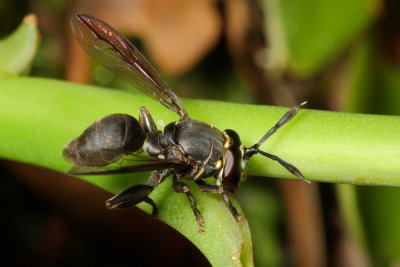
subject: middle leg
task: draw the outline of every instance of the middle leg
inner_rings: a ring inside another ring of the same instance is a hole
[[[195,216],[198,227],[198,232],[205,232],[205,225],[204,220],[199,210],[198,210],[196,201],[194,197],[189,191],[189,187],[185,184],[182,181],[181,183],[175,174],[174,173],[173,182],[173,188],[175,192],[180,193],[185,193],[188,198],[191,208]]]

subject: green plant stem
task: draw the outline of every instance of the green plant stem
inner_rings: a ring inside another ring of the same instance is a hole
[[[130,95],[122,92],[50,80],[30,78],[7,79],[0,83],[1,123],[3,141],[0,152],[2,157],[36,164],[64,172],[68,165],[58,154],[69,140],[78,135],[92,122],[99,117],[115,112],[128,113],[137,117],[139,107],[143,105],[149,108],[155,120],[165,124],[178,119],[176,115],[148,97],[141,95]],[[297,116],[274,134],[261,148],[270,153],[275,154],[297,166],[309,180],[316,181],[369,185],[387,185],[398,186],[400,182],[400,117],[343,113],[302,109]],[[205,121],[220,129],[232,128],[240,134],[243,143],[249,146],[254,144],[289,108],[226,103],[214,101],[183,100],[193,119]],[[276,177],[294,177],[278,164],[261,156],[256,156],[249,162],[249,172],[254,175]],[[38,150],[32,145],[46,139],[40,149],[45,150],[44,145],[59,150],[37,160],[37,152],[28,153],[29,149]]]
[[[0,157],[41,166],[62,172],[66,171],[70,166],[61,156],[61,152],[68,141],[77,136],[92,122],[102,116],[114,113],[129,113],[136,117],[140,106],[148,107],[158,126],[177,120],[178,116],[153,100],[143,95],[133,95],[122,92],[52,80],[33,78],[8,78],[0,81]],[[298,167],[308,180],[317,181],[371,185],[387,185],[398,186],[400,182],[400,117],[353,114],[302,109],[296,117],[271,137],[261,148],[284,159]],[[161,219],[182,233],[198,246],[214,266],[252,266],[251,242],[247,224],[238,226],[218,196],[192,190],[205,217],[207,233],[198,235],[193,216],[184,195],[173,193],[168,179],[151,196],[159,206]],[[198,100],[182,100],[193,119],[205,121],[220,129],[232,128],[239,133],[243,143],[249,146],[257,142],[268,129],[286,112],[289,108],[250,105]],[[87,177],[82,178],[105,189],[115,193],[135,183],[146,183],[148,174]],[[285,178],[293,176],[279,164],[261,156],[254,156],[249,163],[249,173],[253,175]],[[150,209],[145,203],[138,206],[149,213]],[[229,246],[220,245],[228,242]]]
[[[0,145],[0,157],[41,166],[62,172],[66,172],[71,166],[61,155],[63,149],[67,142],[81,133],[83,129],[99,117],[112,113],[129,113],[137,117],[139,105],[143,105],[149,107],[156,121],[162,119],[165,123],[177,119],[177,116],[146,96],[129,94],[118,91],[109,90],[52,80],[32,78],[8,78],[0,81],[0,137],[2,141]],[[166,179],[150,196],[158,206],[159,212],[159,219],[168,224],[181,233],[197,246],[208,259],[213,266],[253,266],[251,237],[247,222],[239,225],[234,219],[223,202],[221,196],[204,193],[195,188],[192,183],[188,183],[205,220],[206,233],[198,233],[195,218],[185,195],[173,192],[171,183],[171,179]],[[146,184],[149,176],[149,172],[132,174],[105,176],[83,176],[78,178],[85,180],[109,191],[115,193],[135,184]],[[151,214],[151,207],[145,203],[136,206]]]

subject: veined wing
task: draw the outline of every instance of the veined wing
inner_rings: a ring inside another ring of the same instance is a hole
[[[146,158],[148,159],[131,160],[127,160],[128,165],[118,165],[114,164],[109,166],[101,167],[87,167],[75,166],[71,168],[68,172],[68,174],[79,175],[96,175],[117,174],[138,172],[154,170],[168,169],[170,168],[176,170],[184,170],[188,168],[187,164],[185,162],[174,160],[166,160],[155,158]]]
[[[169,87],[149,61],[142,55],[138,49],[119,33],[108,24],[92,16],[81,14],[76,14],[72,19],[72,26],[75,36],[82,47],[95,61],[115,74],[123,78],[146,94],[155,99],[168,108],[175,112],[183,119],[190,119],[190,118],[178,96]]]

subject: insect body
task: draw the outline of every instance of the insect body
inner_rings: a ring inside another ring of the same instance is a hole
[[[169,176],[173,176],[173,189],[177,192],[186,194],[196,219],[199,232],[205,231],[204,222],[195,200],[184,180],[193,180],[201,191],[212,193],[220,193],[237,222],[243,222],[244,218],[239,214],[229,199],[229,195],[233,194],[239,184],[248,159],[255,154],[260,154],[278,162],[292,173],[305,181],[305,179],[298,169],[278,157],[259,150],[259,146],[280,127],[296,115],[302,104],[294,107],[283,116],[263,137],[258,143],[246,148],[241,142],[238,134],[232,130],[221,131],[203,122],[191,119],[177,95],[171,90],[152,66],[136,48],[109,25],[96,18],[78,13],[72,20],[74,34],[83,48],[99,63],[114,73],[120,76],[179,115],[181,120],[168,124],[162,132],[158,130],[147,108],[141,106],[138,120],[128,114],[112,114],[99,119],[93,123],[78,137],[69,142],[63,152],[64,158],[75,165],[68,173],[80,175],[124,173],[152,170],[148,185],[134,185],[106,201],[107,208],[126,208],[144,201],[153,206],[153,215],[157,215],[157,206],[149,196],[152,191]],[[137,159],[132,164],[116,166],[112,164],[128,155],[136,155]],[[216,185],[206,184],[202,178],[216,177]]]

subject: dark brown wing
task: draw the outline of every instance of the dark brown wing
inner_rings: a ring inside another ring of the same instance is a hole
[[[183,162],[175,160],[166,160],[154,158],[147,158],[149,159],[133,160],[128,160],[129,165],[118,166],[114,164],[110,166],[100,167],[88,167],[74,166],[66,173],[74,175],[96,175],[117,174],[137,172],[147,171],[154,170],[167,169],[171,168],[175,170],[184,170],[188,168],[187,164]]]
[[[174,93],[151,64],[140,52],[137,48],[108,24],[92,16],[81,14],[76,14],[72,19],[72,26],[75,36],[82,47],[95,61],[115,74],[125,79],[132,85],[146,94],[162,103],[163,105],[177,113],[183,119],[190,119],[190,118],[178,96]]]

